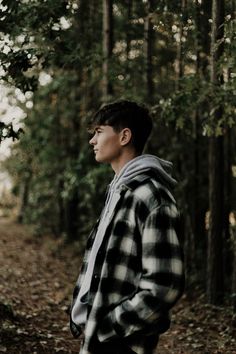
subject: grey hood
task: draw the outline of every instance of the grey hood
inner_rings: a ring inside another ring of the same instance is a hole
[[[114,188],[116,189],[123,184],[127,183],[138,175],[145,173],[149,171],[153,171],[162,184],[168,187],[173,188],[178,182],[171,176],[172,164],[171,162],[161,159],[153,155],[148,154],[144,154],[137,157],[128,162],[121,170],[119,174],[115,176],[110,186],[112,190]]]
[[[148,154],[144,154],[137,157],[131,160],[126,164],[125,164],[117,176],[116,174],[113,179],[108,188],[107,196],[104,209],[103,210],[103,216],[107,215],[107,213],[112,212],[116,203],[119,198],[120,191],[120,187],[127,184],[139,175],[152,171],[155,173],[157,181],[168,189],[173,188],[178,182],[171,176],[172,164],[171,162],[161,159],[153,155]]]

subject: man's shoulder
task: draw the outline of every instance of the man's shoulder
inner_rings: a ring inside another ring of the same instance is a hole
[[[153,208],[157,207],[162,204],[175,203],[175,200],[171,192],[168,187],[161,183],[155,175],[151,173],[147,173],[145,174],[141,174],[134,178],[127,186],[130,191],[132,196],[138,200]]]

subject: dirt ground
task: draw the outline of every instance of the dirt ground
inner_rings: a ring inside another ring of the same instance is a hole
[[[40,237],[33,236],[29,227],[20,225],[9,219],[0,218],[0,353],[17,354],[64,354],[79,353],[79,342],[71,337],[68,324],[68,309],[74,284],[80,268],[80,251],[76,245],[65,246],[62,241],[48,236]],[[191,300],[184,296],[179,302],[173,311],[173,322],[170,330],[161,337],[157,353],[162,354],[225,354],[236,353],[236,319],[233,319],[231,307],[215,307],[205,304],[204,296],[193,289],[194,296]]]

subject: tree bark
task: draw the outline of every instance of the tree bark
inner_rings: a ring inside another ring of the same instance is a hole
[[[180,79],[182,78],[184,70],[183,57],[183,40],[182,42],[183,32],[184,22],[186,7],[187,0],[182,0],[181,3],[181,14],[182,16],[180,20],[179,29],[179,41],[177,47],[176,74],[177,74],[176,81],[176,87],[177,91],[179,89]]]
[[[126,35],[126,57],[127,63],[129,60],[129,55],[131,47],[131,40],[130,27],[132,15],[132,8],[133,0],[127,0],[127,18]]]
[[[147,5],[147,14],[144,21],[144,35],[145,39],[144,43],[145,63],[146,61],[145,69],[146,67],[146,75],[147,95],[147,100],[151,103],[153,99],[154,92],[153,67],[153,40],[154,34],[152,22],[153,0],[148,0]]]
[[[229,217],[231,209],[231,191],[232,193],[231,183],[231,132],[230,128],[225,127],[224,148],[224,273],[230,275],[228,274],[232,274],[233,250],[231,246],[230,231],[230,226]],[[231,290],[228,282],[227,283],[227,289],[226,287],[227,292]],[[229,276],[227,280],[230,281]]]
[[[104,102],[108,101],[110,96],[112,95],[113,91],[112,85],[110,77],[110,61],[112,56],[113,44],[113,0],[103,0],[103,88],[102,86],[103,92],[103,102]]]
[[[224,226],[224,160],[223,156],[224,136],[212,136],[209,141],[209,197],[210,219],[210,223],[208,239],[208,268],[207,297],[209,302],[213,304],[220,304],[223,302],[224,288],[223,265],[223,248]],[[212,91],[215,86],[221,86],[221,75],[218,74],[217,66],[223,53],[223,48],[222,41],[224,33],[223,25],[224,19],[224,0],[212,0],[212,19],[211,42],[211,59],[210,63]],[[211,107],[215,110],[213,120],[217,123],[221,117],[223,112],[222,107]]]
[[[192,219],[194,239],[194,256],[195,270],[199,269],[199,262],[202,262],[202,254],[198,259],[198,252],[199,246],[206,250],[205,214],[207,207],[205,203],[203,203],[201,189],[202,178],[201,169],[204,168],[201,157],[202,152],[205,147],[205,140],[202,139],[201,128],[201,118],[205,108],[201,106],[196,109],[193,119],[194,129],[194,164],[193,166],[194,170],[193,193],[193,208]],[[195,8],[196,36],[195,44],[196,52],[196,77],[207,80],[205,71],[206,63],[206,58],[208,58],[210,53],[210,47],[209,45],[210,39],[208,35],[209,31],[209,25],[208,20],[211,16],[211,6],[209,6],[209,0],[205,0],[204,4],[200,4],[196,1]],[[203,12],[203,5],[206,6],[205,7]],[[206,102],[204,104],[206,107]]]
[[[234,245],[234,256],[233,267],[232,284],[232,301],[233,311],[235,315],[236,313],[236,245]],[[236,237],[236,233],[235,232],[234,237]]]
[[[230,239],[230,247],[226,248],[225,257],[226,267],[230,268],[229,260],[232,260],[232,264],[231,291],[233,311],[234,312],[233,321],[236,321],[236,316],[235,318],[236,312],[236,229],[235,225],[230,225],[229,221],[229,217],[225,220],[228,227],[226,235],[229,235]],[[231,167],[232,163],[231,156],[231,151],[235,150],[232,137],[232,130],[228,129],[228,139],[227,152],[226,152],[228,159],[227,158],[228,163],[226,165],[228,179],[226,185],[227,196],[226,205],[226,211],[227,209],[229,214],[231,212],[235,219],[236,214],[231,211],[232,205],[231,194],[232,196],[232,186],[231,181],[232,183],[231,175],[232,177]],[[233,37],[234,32],[234,28],[236,9],[236,4],[235,0],[231,0],[231,11],[232,19],[230,29],[230,33]],[[228,68],[227,77],[229,81],[232,69]],[[233,56],[233,48],[230,52],[231,56]]]
[[[20,185],[20,197],[19,210],[17,218],[19,223],[23,223],[24,221],[25,216],[25,212],[27,209],[29,200],[30,184],[32,176],[32,172],[30,171],[27,172],[29,173],[26,173],[25,177]]]
[[[201,56],[201,70],[204,76],[208,79],[209,72],[208,68],[209,64],[209,57],[211,42],[210,33],[211,29],[210,25],[210,21],[212,10],[212,0],[205,0],[199,5],[200,7],[200,12],[199,17],[200,21],[199,26],[199,35],[201,42],[202,55]]]
[[[236,313],[236,229],[235,225],[233,226],[231,226],[231,246],[233,255],[232,270],[232,280],[231,278],[232,286],[231,290],[232,298],[232,303],[234,315],[235,321],[236,319],[235,317]],[[236,217],[236,215],[234,212],[234,217]]]
[[[223,264],[223,242],[224,220],[224,194],[223,189],[224,185],[223,168],[222,161],[223,163],[223,136],[218,137],[211,137],[209,145],[209,197],[210,219],[210,223],[208,241],[208,261],[207,294],[208,301],[213,304],[222,304],[224,289]]]

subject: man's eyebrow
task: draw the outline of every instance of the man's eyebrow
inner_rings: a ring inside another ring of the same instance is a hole
[[[103,130],[103,126],[102,128],[99,124],[98,126],[96,126],[88,128],[88,132],[91,134],[93,134],[99,130]]]
[[[94,129],[94,131],[101,130],[105,129],[101,126],[96,126]]]

